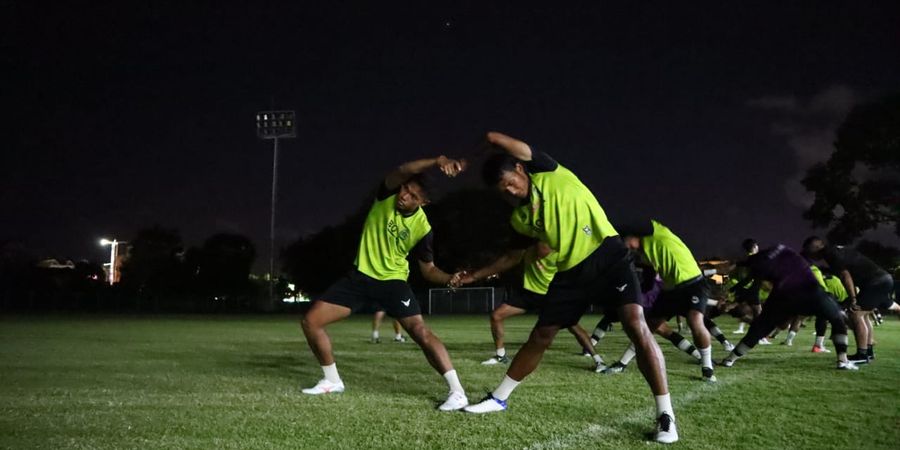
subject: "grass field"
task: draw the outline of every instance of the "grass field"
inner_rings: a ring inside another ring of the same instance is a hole
[[[645,440],[653,425],[653,400],[635,367],[620,375],[604,376],[588,371],[589,360],[576,354],[577,344],[566,332],[561,333],[539,368],[512,395],[508,412],[485,415],[437,412],[435,407],[447,395],[443,379],[429,368],[415,344],[369,343],[369,316],[357,316],[331,327],[339,370],[348,388],[344,394],[310,397],[298,392],[321,378],[321,371],[310,353],[295,318],[283,317],[5,317],[0,320],[0,443],[3,448],[483,448],[645,448],[659,445]],[[877,332],[877,361],[855,374],[833,370],[833,355],[809,353],[813,340],[811,327],[804,328],[794,347],[760,346],[730,369],[719,368],[717,385],[699,382],[699,368],[664,340],[663,344],[681,440],[675,447],[696,449],[749,448],[897,448],[900,431],[900,322],[891,317]],[[486,317],[443,316],[425,318],[447,346],[471,401],[476,401],[499,382],[506,367],[479,365],[493,351]],[[524,341],[535,316],[522,316],[507,321],[508,348],[514,350]],[[604,342],[601,354],[610,362],[617,358],[626,343],[622,331],[615,331]],[[588,315],[581,324],[590,329],[598,317]],[[730,333],[735,322],[723,318],[723,329]],[[713,358],[721,359],[725,352],[716,344]],[[387,322],[381,334],[391,336]]]

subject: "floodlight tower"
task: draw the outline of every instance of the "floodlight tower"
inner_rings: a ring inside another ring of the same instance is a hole
[[[273,166],[271,200],[270,234],[269,269],[269,296],[270,306],[274,306],[274,282],[275,272],[274,261],[277,193],[278,157],[278,147],[279,139],[296,137],[295,111],[280,110],[282,111],[260,111],[256,115],[257,138],[273,141]]]
[[[108,275],[108,283],[112,286],[116,281],[116,262],[118,254],[118,246],[122,244],[128,243],[124,241],[110,240],[104,238],[99,241],[101,246],[110,246],[110,259]]]

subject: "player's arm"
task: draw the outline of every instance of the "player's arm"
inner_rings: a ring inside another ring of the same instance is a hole
[[[509,251],[488,265],[472,272],[466,273],[463,277],[463,284],[469,284],[484,279],[492,275],[504,272],[511,269],[519,264],[522,260],[526,250],[524,249],[516,249]]]
[[[849,301],[848,307],[853,308],[856,306],[856,290],[855,286],[854,281],[848,270],[844,269],[839,272],[838,275],[841,280],[843,285],[846,289]]]
[[[386,176],[384,181],[385,187],[389,190],[394,190],[410,178],[416,175],[424,172],[433,167],[438,167],[443,173],[449,177],[454,177],[465,170],[467,161],[448,158],[443,155],[433,158],[428,158],[406,162],[400,165]]]
[[[487,141],[497,146],[504,150],[508,154],[522,161],[532,161],[532,151],[528,144],[519,140],[498,132],[492,131],[487,133]]]
[[[459,280],[463,273],[462,272],[451,274],[445,272],[436,266],[433,261],[423,261],[419,260],[419,267],[424,278],[428,281],[434,284],[451,286],[455,287],[459,285]]]

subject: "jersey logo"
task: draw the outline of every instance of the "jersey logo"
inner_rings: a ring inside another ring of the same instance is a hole
[[[591,236],[592,234],[592,229],[590,228],[591,227],[587,225],[583,227],[582,230],[587,236]]]
[[[692,296],[691,301],[694,304],[698,304],[700,301],[700,299],[696,296]]]
[[[401,241],[405,241],[409,238],[410,234],[409,228],[405,224],[401,223],[399,225],[393,220],[389,220],[387,226],[387,230],[389,234],[395,238],[397,245],[399,245]],[[401,230],[400,226],[404,227]]]
[[[624,292],[625,288],[629,285],[626,283],[620,286],[615,287],[615,289],[619,292]]]
[[[409,306],[411,302],[411,299],[409,299],[400,302],[406,307],[410,307]]]

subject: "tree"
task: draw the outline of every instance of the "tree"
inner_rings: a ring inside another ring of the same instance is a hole
[[[827,237],[834,242],[850,243],[864,233],[881,225],[893,226],[900,237],[900,94],[894,94],[874,102],[860,105],[853,109],[839,129],[834,152],[826,163],[814,166],[807,173],[803,181],[804,186],[815,195],[815,201],[803,216],[817,227],[831,227]]]
[[[297,286],[300,290],[308,295],[316,295],[321,293],[351,268],[357,249],[363,224],[368,208],[358,210],[337,226],[329,226],[307,237],[300,239],[287,247],[281,255],[283,270]]]
[[[160,309],[159,300],[172,300],[172,294],[181,292],[187,283],[187,278],[182,261],[183,246],[181,237],[177,230],[164,228],[158,225],[139,231],[130,244],[127,258],[122,267],[122,285],[128,290],[137,294],[139,298],[149,298],[153,300],[155,309]]]
[[[233,308],[242,306],[246,307],[252,293],[252,286],[249,280],[249,276],[253,262],[256,256],[255,249],[249,238],[241,235],[221,233],[212,236],[206,240],[197,255],[189,259],[196,259],[195,273],[202,293],[207,298],[214,298],[222,302],[221,307]]]

